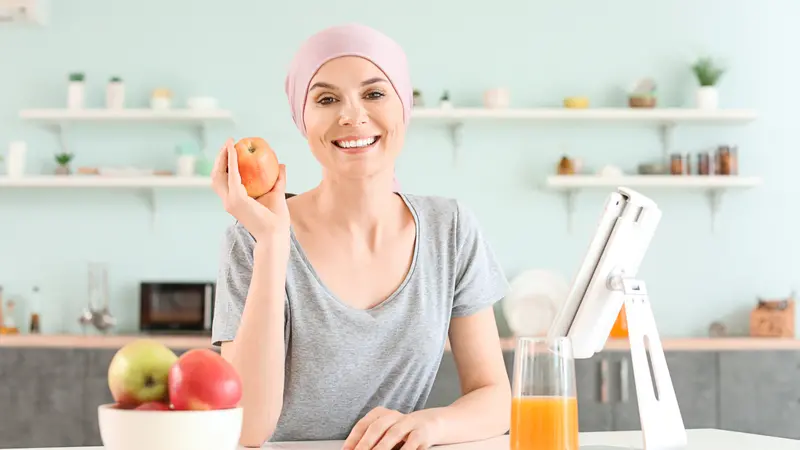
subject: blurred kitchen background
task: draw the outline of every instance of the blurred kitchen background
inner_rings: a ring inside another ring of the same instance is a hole
[[[504,0],[477,4],[454,1],[361,2],[356,0],[291,2],[182,0],[0,0],[0,191],[0,280],[3,316],[0,331],[0,402],[8,412],[0,421],[0,446],[98,445],[96,406],[110,400],[105,379],[108,361],[128,336],[157,331],[176,350],[207,345],[208,305],[214,290],[223,231],[232,221],[208,185],[209,162],[226,139],[257,135],[267,139],[287,166],[289,192],[301,192],[317,184],[321,170],[292,121],[283,86],[287,66],[298,45],[311,34],[333,24],[362,21],[396,38],[409,55],[417,105],[396,172],[404,192],[458,197],[475,211],[515,287],[514,296],[496,305],[502,336],[535,332],[545,327],[583,257],[608,192],[623,183],[655,198],[664,216],[639,273],[647,284],[687,428],[714,427],[800,438],[796,425],[800,357],[793,295],[800,286],[797,171],[800,164],[795,131],[800,63],[792,57],[800,39],[800,2],[792,0],[620,1],[613,2]],[[581,431],[639,428],[636,402],[622,403],[627,353],[624,340],[578,366]],[[446,404],[457,398],[459,385],[452,358],[446,354],[430,404]],[[454,142],[448,123],[467,107],[472,113]],[[507,365],[513,356],[513,340],[503,340]],[[566,109],[588,120],[557,120]],[[34,424],[48,434],[14,431]],[[713,65],[692,69],[707,57]]]
[[[437,108],[445,90],[453,107],[484,108],[486,101],[507,102],[510,108],[561,107],[566,97],[585,97],[591,107],[627,108],[629,94],[641,80],[651,79],[657,85],[657,107],[695,107],[698,82],[691,65],[707,55],[726,70],[717,84],[718,108],[753,111],[752,122],[716,125],[690,124],[674,128],[672,149],[689,157],[695,171],[697,154],[728,145],[735,149],[739,175],[760,178],[755,188],[723,190],[713,229],[709,200],[702,189],[640,188],[659,202],[665,216],[642,267],[662,335],[674,337],[707,336],[712,322],[721,321],[730,334],[748,334],[750,313],[759,298],[787,298],[799,285],[797,254],[800,244],[793,225],[798,216],[796,172],[800,160],[792,135],[796,90],[790,86],[800,75],[800,64],[787,57],[800,37],[790,18],[800,15],[800,4],[792,1],[622,1],[611,4],[576,1],[503,1],[477,7],[451,1],[410,1],[390,5],[355,1],[294,3],[186,1],[22,1],[24,5],[43,10],[44,25],[0,22],[0,54],[4,63],[0,75],[0,141],[9,171],[14,146],[24,147],[24,175],[54,175],[58,170],[57,154],[69,151],[71,176],[94,170],[192,171],[192,162],[180,155],[202,153],[194,162],[194,173],[201,175],[227,136],[263,135],[288,167],[288,188],[295,193],[313,187],[321,171],[291,119],[283,88],[287,64],[301,40],[325,26],[352,21],[367,23],[393,36],[406,50],[421,105]],[[140,282],[214,282],[222,231],[231,221],[213,192],[203,187],[167,188],[73,188],[33,186],[4,179],[0,186],[0,279],[4,301],[15,300],[15,319],[27,323],[31,309],[39,309],[42,333],[81,333],[78,318],[87,302],[90,261],[107,267],[109,309],[117,321],[114,334],[139,331]],[[657,125],[600,121],[570,122],[481,119],[466,122],[455,163],[449,129],[441,122],[414,119],[396,172],[405,192],[459,197],[475,210],[511,279],[528,269],[547,269],[571,279],[588,243],[608,189],[580,191],[574,198],[571,230],[564,195],[542,187],[566,155],[582,173],[636,173],[640,164],[661,161],[661,137]],[[229,112],[231,120],[207,120],[204,148],[196,123],[176,121],[53,121],[61,132],[36,113],[69,107],[70,96],[88,108],[211,107]],[[503,334],[510,333],[498,304]],[[39,287],[38,299],[30,300],[33,286]]]

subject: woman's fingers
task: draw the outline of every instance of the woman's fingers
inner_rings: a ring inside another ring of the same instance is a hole
[[[241,177],[238,168],[238,155],[231,138],[226,142],[228,157],[228,187],[229,191],[238,191],[238,189],[241,185]]]
[[[227,167],[228,163],[227,146],[227,142],[221,149],[215,160],[215,161],[212,171],[212,187],[219,196],[224,199],[228,191],[228,178]]]

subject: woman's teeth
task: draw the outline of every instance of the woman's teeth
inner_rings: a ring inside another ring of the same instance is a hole
[[[334,144],[342,148],[357,148],[366,147],[373,144],[376,140],[376,137],[370,137],[370,138],[354,140],[340,140],[334,141]]]

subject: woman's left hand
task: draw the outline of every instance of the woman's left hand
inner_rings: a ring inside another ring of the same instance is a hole
[[[364,416],[353,428],[341,449],[346,450],[425,450],[435,444],[435,436],[438,426],[438,419],[434,410],[422,410],[407,414],[381,407],[377,407]]]

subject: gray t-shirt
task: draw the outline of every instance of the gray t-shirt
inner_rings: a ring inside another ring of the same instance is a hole
[[[467,316],[491,306],[506,295],[509,286],[495,255],[484,238],[475,216],[457,200],[433,196],[401,195],[416,221],[416,238],[410,270],[398,289],[378,306],[364,311],[350,307],[334,296],[319,279],[292,233],[286,283],[285,324],[286,363],[284,404],[272,441],[345,439],[356,422],[375,407],[380,406],[406,413],[424,408],[438,370],[445,346],[451,318]],[[229,226],[225,237],[217,286],[212,337],[215,346],[234,338],[239,324],[252,274],[254,239],[240,223]]]

